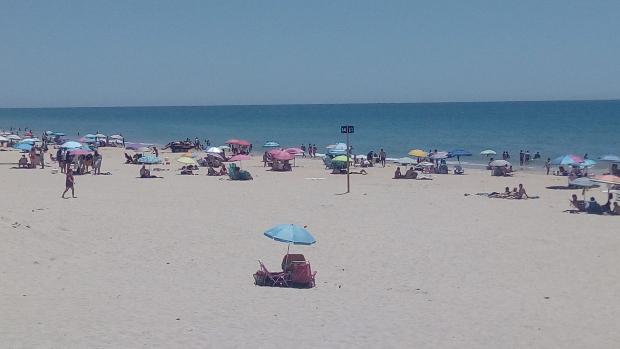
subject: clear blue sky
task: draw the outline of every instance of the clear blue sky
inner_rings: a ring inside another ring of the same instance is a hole
[[[620,99],[620,1],[524,1],[378,1],[353,0],[349,1],[156,1],[60,1],[1,0],[0,10],[0,107],[59,106],[176,105],[398,102],[577,99]]]

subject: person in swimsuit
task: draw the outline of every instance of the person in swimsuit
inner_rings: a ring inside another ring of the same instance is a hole
[[[68,168],[66,174],[66,188],[61,197],[64,199],[66,197],[64,196],[70,188],[72,195],[73,198],[76,198],[74,191],[74,178],[72,169]]]

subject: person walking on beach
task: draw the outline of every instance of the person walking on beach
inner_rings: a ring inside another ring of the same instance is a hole
[[[520,166],[523,166],[524,162],[524,158],[525,154],[524,154],[523,150],[520,150],[520,156],[519,154],[520,160]]]
[[[551,162],[550,158],[547,158],[547,159],[544,166],[545,166],[546,170],[546,175],[549,175],[551,166],[550,162]]]
[[[65,200],[65,195],[70,188],[72,195],[73,198],[76,198],[74,191],[74,178],[72,169],[68,168],[66,174],[66,188],[61,197]]]
[[[301,149],[303,153],[302,152],[302,157],[305,158],[306,156],[305,151],[306,153],[306,149],[305,145],[302,144],[300,147],[300,149]]]
[[[383,148],[381,148],[379,155],[379,159],[381,163],[382,167],[385,167],[386,159],[386,154]]]

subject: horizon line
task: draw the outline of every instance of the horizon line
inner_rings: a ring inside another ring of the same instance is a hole
[[[456,104],[479,103],[542,103],[565,102],[613,102],[620,101],[620,98],[613,98],[609,99],[578,99],[520,100],[499,100],[445,101],[411,102],[354,102],[350,103],[344,102],[324,103],[320,102],[314,103],[276,103],[254,104],[213,104],[161,105],[92,105],[56,106],[3,107],[0,106],[0,110],[5,109],[58,109],[103,108],[150,108],[154,107],[161,108],[186,108],[209,107],[245,107],[268,106],[318,106],[341,105],[386,105],[409,104]]]

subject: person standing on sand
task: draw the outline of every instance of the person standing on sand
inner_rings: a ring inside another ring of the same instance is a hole
[[[520,162],[520,166],[523,166],[524,162],[524,158],[525,154],[524,154],[523,150],[520,150],[520,156],[519,154]]]
[[[70,188],[72,195],[73,198],[76,198],[74,191],[74,178],[72,169],[68,168],[66,174],[66,188],[61,196],[64,200],[65,196],[64,196]]]
[[[549,175],[550,171],[551,164],[550,163],[550,158],[547,158],[547,159],[544,166],[545,166],[546,170],[546,175]]]
[[[153,150],[156,158],[157,156],[158,158],[158,151],[156,146],[153,146]]]
[[[379,159],[381,163],[382,167],[385,167],[386,159],[386,154],[383,148],[381,148],[379,155]]]

